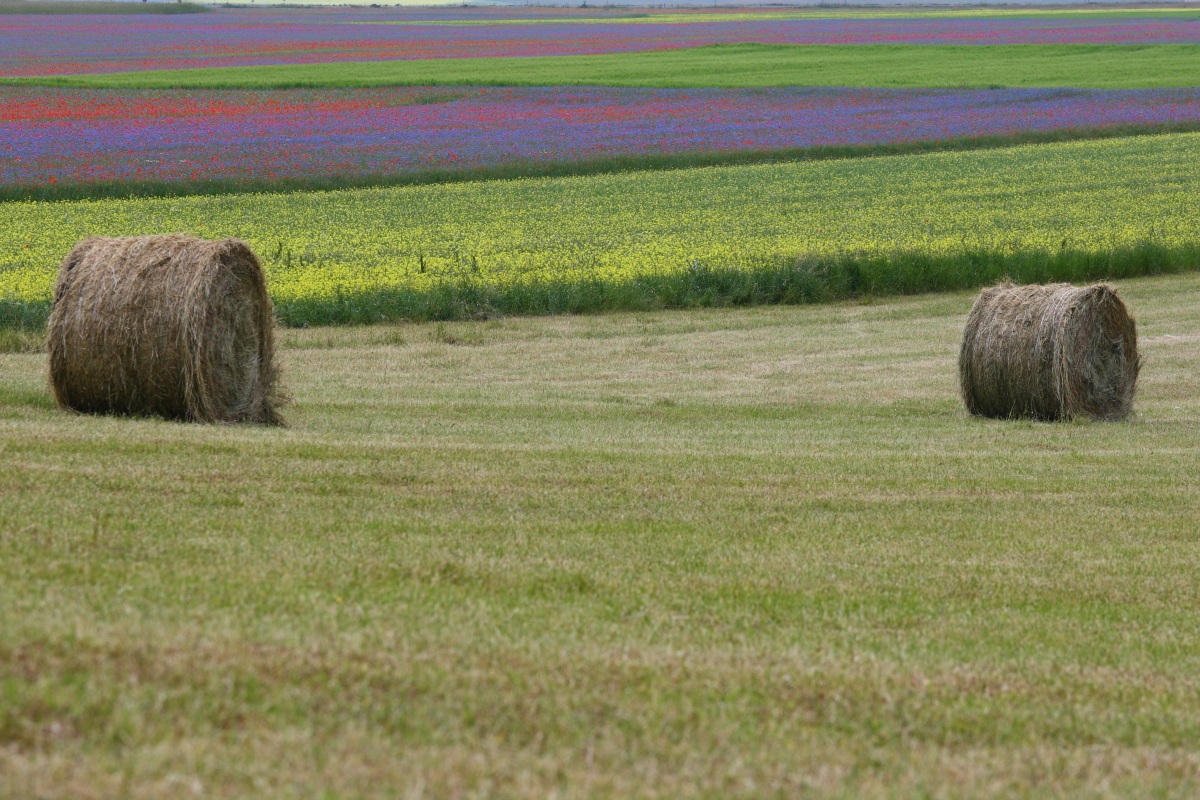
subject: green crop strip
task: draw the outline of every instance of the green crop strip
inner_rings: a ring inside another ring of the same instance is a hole
[[[264,259],[283,321],[296,325],[404,318],[453,318],[485,313],[545,313],[743,303],[797,302],[963,288],[1010,276],[1024,280],[1081,280],[1193,269],[1200,263],[1200,133],[925,155],[326,192],[5,204],[0,230],[0,321],[11,327],[37,326],[44,318],[57,265],[76,240],[88,234],[123,235],[183,231],[207,237],[245,238]]]
[[[2,81],[9,84],[120,88],[244,88],[421,85],[596,85],[643,87],[729,87],[822,86],[888,87],[1031,87],[1142,88],[1195,86],[1200,71],[1200,45],[1014,45],[992,46],[814,45],[807,46],[742,44],[663,51],[583,56],[419,60],[215,68],[21,78]]]
[[[446,20],[364,20],[355,24],[451,27],[489,27],[494,26],[559,24],[686,24],[726,22],[831,19],[985,19],[1025,18],[1048,19],[1174,19],[1187,21],[1200,19],[1200,9],[1177,7],[1173,8],[1070,9],[996,8],[923,9],[902,9],[866,8],[830,10],[803,9],[788,11],[754,11],[719,13],[690,11],[618,13],[606,16],[550,15],[539,17],[462,19]]]

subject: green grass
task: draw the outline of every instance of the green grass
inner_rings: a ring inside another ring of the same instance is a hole
[[[648,87],[760,87],[793,86],[929,87],[1027,87],[1138,88],[1194,86],[1200,70],[1200,45],[1022,45],[982,46],[827,45],[807,46],[740,44],[665,51],[584,56],[420,60],[192,69],[4,79],[8,84],[120,88],[257,88],[416,85],[598,85]]]
[[[1044,424],[973,421],[960,409],[954,376],[959,337],[972,295],[956,294],[842,305],[285,331],[283,348],[292,427],[267,430],[72,416],[50,408],[41,353],[0,354],[0,795],[15,797],[399,797],[410,796],[709,797],[1190,797],[1200,791],[1199,497],[1194,477],[1200,469],[1200,276],[1123,282],[1119,288],[1138,320],[1145,365],[1135,420],[1124,424]]]
[[[233,236],[247,240],[263,259],[283,321],[294,325],[527,314],[812,301],[967,288],[1008,276],[1024,280],[1081,280],[1196,269],[1200,262],[1197,208],[1200,134],[1180,134],[922,155],[330,192],[4,204],[0,225],[0,327],[36,329],[43,323],[58,264],[77,240],[89,234],[124,235],[182,231],[210,238]]]

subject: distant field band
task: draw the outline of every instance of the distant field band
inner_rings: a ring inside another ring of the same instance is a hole
[[[197,422],[282,424],[276,409],[277,368],[274,351],[274,314],[260,263],[248,246],[239,240],[209,241],[182,235],[117,238],[90,237],[77,244],[60,266],[49,325],[48,344],[51,388],[60,406],[84,412],[158,416]]]
[[[1023,286],[1001,285],[984,290],[972,308],[964,333],[959,363],[962,395],[968,410],[975,415],[1000,418],[1023,417],[1044,420],[1064,420],[1082,416],[1102,420],[1123,420],[1131,411],[1139,368],[1136,324],[1117,294],[1107,284],[1080,288],[1064,284]]]

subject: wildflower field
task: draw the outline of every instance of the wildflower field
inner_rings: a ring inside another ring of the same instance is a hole
[[[1075,89],[941,90],[847,89],[639,89],[604,87],[459,88],[443,87],[321,90],[97,90],[0,87],[0,123],[13,131],[0,145],[0,191],[13,198],[222,189],[226,190],[392,183],[547,172],[612,171],[615,166],[688,166],[740,156],[758,160],[853,154],[888,148],[918,148],[930,142],[970,146],[980,141],[1200,128],[1200,89],[1089,90]]]
[[[205,13],[134,17],[12,15],[0,22],[0,74],[0,197],[10,201],[0,227],[0,303],[7,325],[40,324],[58,258],[79,236],[175,230],[248,239],[266,259],[281,317],[292,324],[470,316],[476,314],[791,301],[980,285],[1003,273],[1091,277],[1183,269],[1191,257],[1195,147],[1187,132],[1200,128],[1200,14],[1189,8],[1095,10],[866,12],[682,10],[638,13],[520,9],[218,9]]]
[[[233,7],[168,4],[146,9],[0,0],[0,798],[781,797],[1188,797],[1200,794],[1200,494],[1200,354],[1200,7],[1190,4],[1032,8]],[[174,233],[245,239],[262,261],[277,314],[288,427],[197,425],[61,412],[47,391],[46,323],[61,259],[84,236]],[[1003,281],[1112,281],[1137,319],[1142,370],[1133,418],[1121,423],[1050,424],[970,418],[957,394],[957,349],[977,288]]]

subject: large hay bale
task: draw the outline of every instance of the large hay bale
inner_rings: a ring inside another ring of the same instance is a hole
[[[1113,289],[1105,285],[1078,288],[1067,284],[1020,286],[1006,284],[983,290],[970,312],[964,333],[959,364],[962,395],[968,410],[975,415],[1004,418],[1025,417],[1043,420],[1070,419],[1079,416],[1112,421],[1126,417],[1131,410],[1139,367],[1136,324]]]
[[[274,315],[260,262],[246,244],[238,240],[209,241],[182,235],[87,239],[79,243],[61,264],[49,323],[48,342],[51,387],[59,406],[83,412],[149,415],[199,422],[283,424],[275,409],[277,368],[274,352]]]

